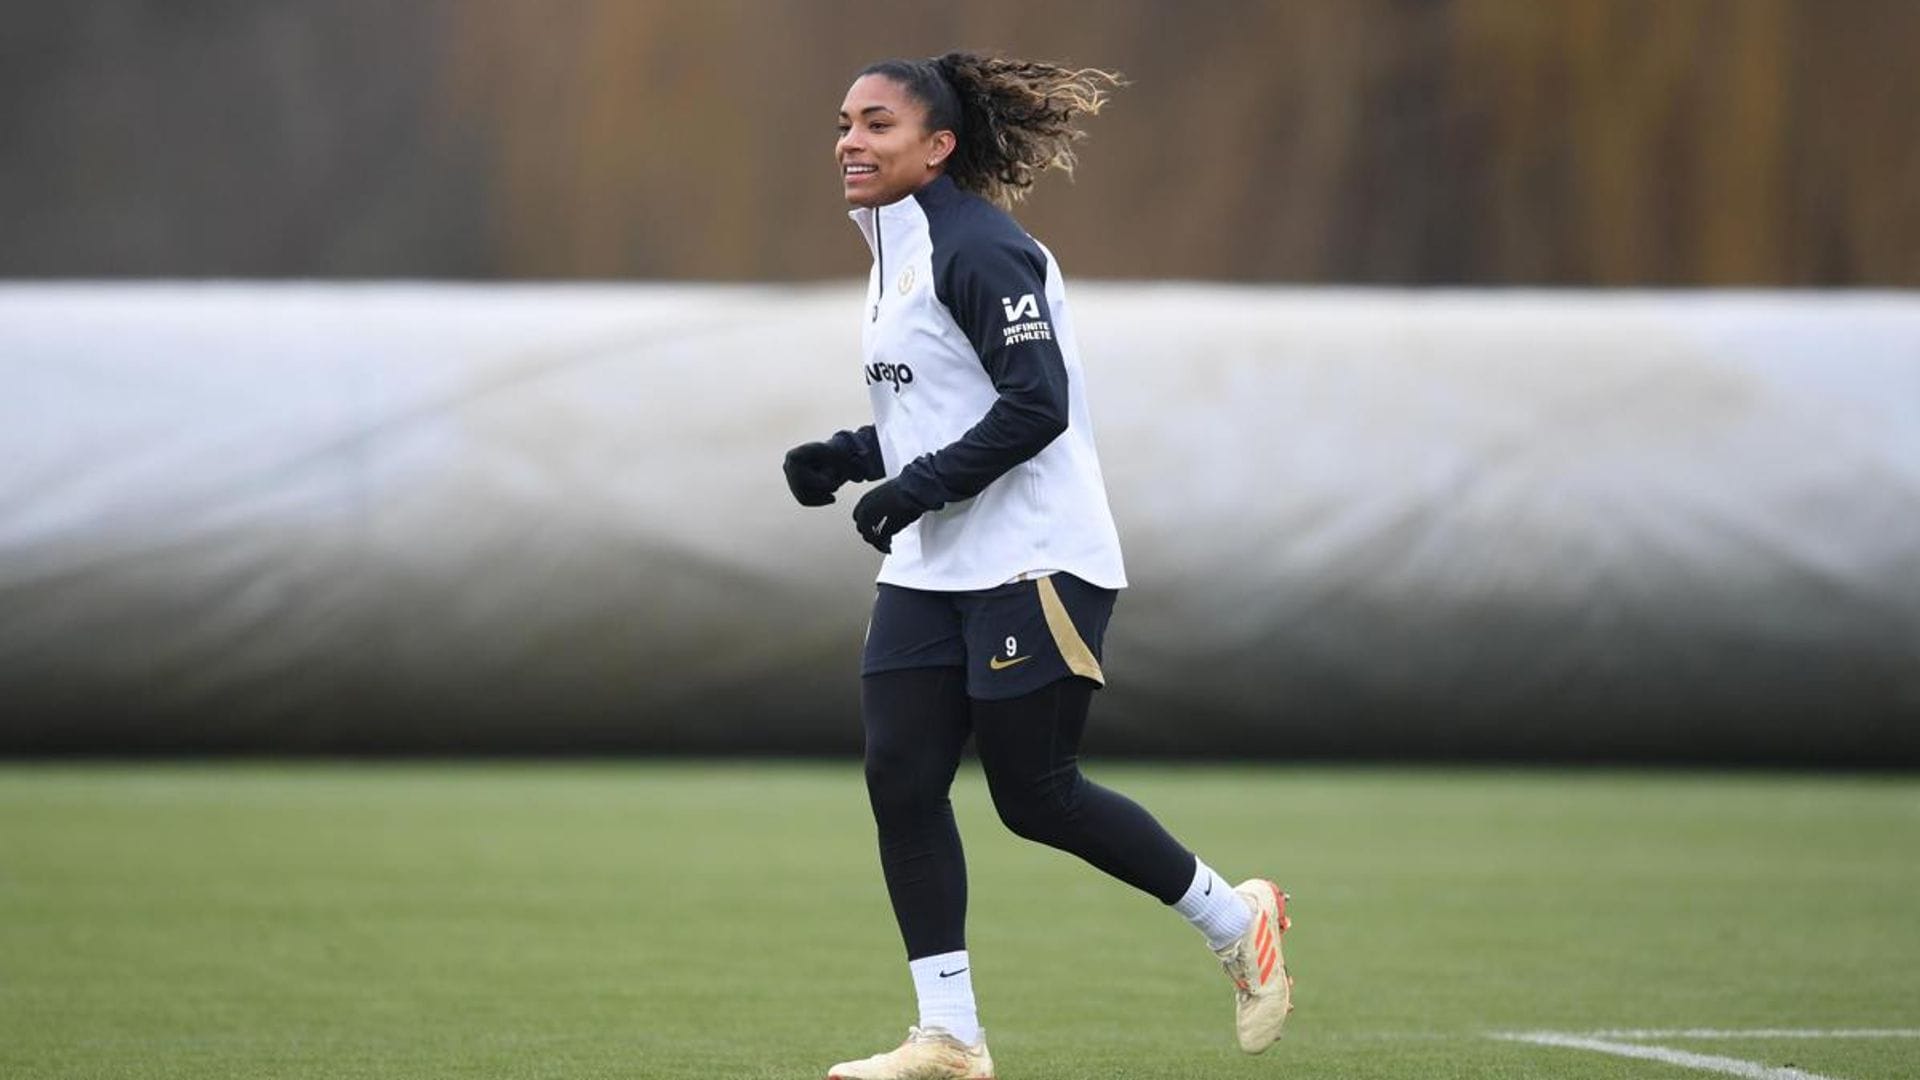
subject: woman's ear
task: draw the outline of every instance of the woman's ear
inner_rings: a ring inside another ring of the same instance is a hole
[[[942,130],[934,133],[927,163],[929,170],[941,167],[957,147],[957,140],[953,132],[948,130]]]

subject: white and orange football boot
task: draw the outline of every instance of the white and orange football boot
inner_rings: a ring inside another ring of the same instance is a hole
[[[982,1032],[979,1042],[969,1047],[941,1027],[910,1027],[907,1039],[896,1049],[860,1060],[836,1064],[829,1071],[827,1080],[994,1080],[994,1066]]]
[[[1287,895],[1272,882],[1264,879],[1249,879],[1236,886],[1234,892],[1253,909],[1253,923],[1236,942],[1216,951],[1226,973],[1236,986],[1236,1028],[1240,1049],[1251,1054],[1261,1053],[1281,1037],[1283,1027],[1293,1008],[1292,995],[1293,980],[1287,971],[1280,940],[1291,923],[1286,913]]]

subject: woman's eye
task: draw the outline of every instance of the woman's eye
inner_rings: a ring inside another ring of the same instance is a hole
[[[836,130],[838,137],[844,137],[850,132],[850,127],[847,125],[841,124],[843,125],[837,125]]]
[[[870,125],[870,130],[877,132],[888,130],[891,125],[884,122],[876,122]]]

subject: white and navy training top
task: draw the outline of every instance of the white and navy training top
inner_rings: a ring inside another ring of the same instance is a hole
[[[1050,253],[1003,211],[942,175],[915,194],[887,206],[850,212],[874,252],[863,335],[863,363],[876,423],[834,435],[833,442],[854,456],[864,480],[895,476],[905,492],[936,508],[895,536],[878,575],[879,582],[922,590],[957,591],[995,587],[1030,571],[1065,571],[1106,589],[1125,587],[1123,564],[1094,444],[1079,353],[1059,269]]]

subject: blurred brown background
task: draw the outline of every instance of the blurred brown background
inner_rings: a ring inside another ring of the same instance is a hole
[[[80,0],[11,7],[0,47],[0,276],[382,276],[798,280],[858,275],[866,255],[841,210],[830,154],[833,114],[853,71],[870,59],[969,46],[1120,69],[1133,83],[1091,127],[1077,182],[1046,181],[1020,215],[1076,276],[1380,283],[1920,285],[1919,3],[1900,0],[1386,0],[849,3],[844,0],[234,0]]]

